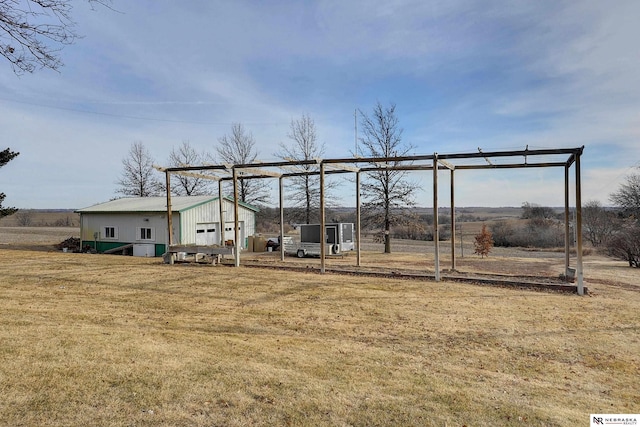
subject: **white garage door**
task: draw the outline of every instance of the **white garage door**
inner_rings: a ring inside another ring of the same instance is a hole
[[[196,245],[218,245],[220,242],[219,226],[218,223],[199,223],[196,227]]]

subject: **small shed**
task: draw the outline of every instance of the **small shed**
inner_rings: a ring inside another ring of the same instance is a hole
[[[167,251],[168,240],[167,199],[162,197],[119,198],[118,199],[77,210],[80,215],[81,241],[82,247],[90,247],[101,253],[118,252],[127,253],[139,256],[160,256]],[[211,196],[173,196],[171,200],[173,232],[173,243],[183,245],[220,245],[230,241],[234,244],[234,203],[232,198],[223,198],[222,214],[224,218],[221,227],[219,198]],[[239,248],[246,248],[248,236],[255,234],[255,214],[260,209],[245,203],[239,203]],[[224,234],[220,231],[224,226]],[[225,242],[221,241],[223,234]]]

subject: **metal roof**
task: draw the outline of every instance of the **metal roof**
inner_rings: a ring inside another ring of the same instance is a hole
[[[134,212],[167,212],[167,201],[166,197],[136,197],[134,198],[122,198],[76,210],[79,213],[107,213],[111,212],[115,213]],[[219,197],[214,197],[210,196],[172,196],[171,201],[172,211],[177,212],[184,211],[202,204],[217,201]],[[241,206],[256,212],[257,208],[244,203],[240,203]],[[234,200],[225,198],[232,203]]]

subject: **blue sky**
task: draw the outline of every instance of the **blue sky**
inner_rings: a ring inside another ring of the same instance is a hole
[[[21,208],[80,208],[114,198],[123,160],[133,142],[142,141],[159,165],[166,164],[170,150],[187,140],[196,149],[213,153],[220,137],[230,132],[232,123],[241,122],[255,137],[260,160],[274,160],[280,142],[286,143],[290,121],[308,113],[315,121],[319,140],[326,145],[326,157],[349,157],[354,148],[354,109],[370,112],[376,102],[396,104],[404,142],[415,146],[415,154],[449,153],[537,148],[585,147],[582,163],[583,200],[597,200],[608,205],[608,196],[640,162],[640,12],[640,2],[631,1],[343,1],[131,1],[113,0],[114,11],[77,1],[73,13],[81,39],[60,51],[65,65],[59,72],[41,70],[17,77],[6,62],[0,62],[0,145],[22,154],[0,170],[0,190],[8,194],[4,204]],[[563,169],[460,172],[456,175],[457,206],[519,206],[524,202],[558,206],[563,205]],[[425,189],[416,196],[419,205],[430,206],[432,185],[429,173],[411,175]],[[352,185],[346,181],[342,195],[345,205],[355,204]],[[447,177],[441,177],[442,191],[448,191]]]

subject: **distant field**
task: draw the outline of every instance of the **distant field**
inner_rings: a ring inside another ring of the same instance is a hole
[[[0,227],[4,227],[21,226],[20,220],[20,216],[26,214],[30,216],[31,226],[79,226],[79,215],[71,210],[21,210],[14,215],[0,219]],[[470,218],[475,221],[491,221],[501,219],[506,219],[519,218],[522,213],[522,209],[518,207],[505,207],[497,208],[475,207],[464,207],[456,209],[458,216],[463,216],[467,222]],[[415,208],[416,212],[421,213],[432,214],[432,209],[422,208]],[[450,211],[446,208],[440,208],[440,214],[443,215]],[[562,210],[557,208],[559,212]]]
[[[53,245],[57,244],[70,237],[80,237],[80,227],[14,227],[0,226],[0,249],[4,247],[17,248],[36,250],[53,250]]]
[[[271,425],[544,426],[588,425],[590,413],[640,413],[640,289],[637,270],[617,261],[594,255],[585,257],[585,279],[591,292],[586,296],[527,291],[457,283],[290,272],[263,268],[162,264],[160,259],[65,253],[59,251],[23,250],[16,242],[0,245],[3,266],[0,278],[0,425],[191,426],[223,426]],[[465,255],[465,268],[504,269],[553,272],[558,262],[556,253],[526,258],[513,253],[495,255],[486,259]],[[408,252],[389,255],[367,250],[367,262],[387,266],[429,267],[430,255]],[[47,248],[71,230],[45,235],[32,248]],[[330,262],[354,262],[352,256]],[[262,254],[267,265],[275,254]]]
[[[73,212],[73,210],[20,210],[13,215],[6,217],[0,218],[0,227],[13,227],[25,225],[25,221],[29,221],[31,226],[48,226],[52,227],[57,226],[79,226],[79,214]]]

